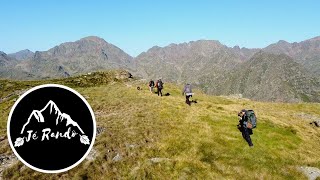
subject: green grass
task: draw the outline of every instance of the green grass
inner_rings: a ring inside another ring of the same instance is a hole
[[[99,154],[94,161],[86,160],[75,168],[65,173],[52,175],[38,173],[23,166],[19,163],[4,171],[4,178],[37,179],[173,179],[301,179],[307,178],[302,174],[295,167],[308,165],[320,168],[320,145],[320,130],[310,126],[307,120],[302,120],[296,114],[305,113],[320,117],[320,105],[308,103],[294,104],[257,102],[247,100],[229,99],[225,97],[208,96],[197,90],[194,97],[199,102],[189,107],[184,103],[185,97],[181,95],[181,87],[166,83],[164,93],[169,92],[171,96],[161,97],[150,93],[145,85],[138,81],[121,81],[111,78],[106,82],[87,85],[72,84],[73,87],[86,97],[95,112],[98,126],[107,128],[96,140],[94,148]],[[252,137],[254,148],[249,148],[237,128],[237,112],[243,108],[256,110],[258,118],[258,126]],[[0,104],[0,131],[3,136],[6,132],[6,119],[9,111],[14,102],[12,98]],[[2,143],[0,153],[12,153],[7,143]],[[123,160],[116,162],[111,160],[118,152]],[[168,158],[158,163],[151,162],[150,158]],[[66,84],[69,79],[58,81]],[[143,87],[141,91],[136,90],[137,86]],[[38,81],[31,85],[44,83]]]

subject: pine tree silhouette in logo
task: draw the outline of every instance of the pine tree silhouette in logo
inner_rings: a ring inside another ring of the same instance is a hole
[[[69,139],[79,136],[80,143],[86,145],[90,145],[90,141],[88,137],[84,132],[80,126],[66,113],[62,113],[56,104],[51,100],[50,100],[43,109],[39,110],[33,110],[26,122],[23,126],[20,133],[21,137],[16,138],[14,145],[16,147],[20,147],[26,142],[33,140],[48,141],[52,139],[66,138]],[[42,133],[39,135],[34,133],[36,132]],[[37,131],[34,131],[36,127]]]

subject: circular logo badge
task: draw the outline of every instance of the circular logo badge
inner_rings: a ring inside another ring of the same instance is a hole
[[[18,99],[12,108],[9,115],[7,127],[8,140],[11,147],[16,156],[27,166],[37,171],[48,173],[60,173],[71,169],[83,161],[90,151],[94,143],[96,132],[96,123],[93,111],[87,101],[77,91],[65,86],[53,84],[48,84],[35,87],[29,90]]]

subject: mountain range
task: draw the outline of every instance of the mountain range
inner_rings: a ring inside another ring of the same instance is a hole
[[[95,71],[113,69],[124,69],[129,71],[134,75],[146,79],[156,79],[160,77],[166,81],[181,83],[189,82],[200,88],[209,94],[220,95],[242,94],[242,96],[247,98],[266,101],[297,102],[305,101],[320,102],[320,82],[319,78],[320,72],[320,36],[305,41],[290,43],[282,40],[261,49],[253,48],[228,47],[215,40],[201,40],[178,44],[173,44],[163,47],[155,46],[133,58],[119,48],[98,37],[90,36],[77,41],[64,43],[45,51],[39,51],[33,52],[26,50],[11,54],[0,53],[0,78],[18,79],[22,80],[55,78],[66,77]]]
[[[5,70],[0,71],[3,72],[0,77],[2,78],[21,79],[42,79],[62,77],[67,77],[71,75],[80,74],[94,71],[114,69],[130,69],[132,65],[132,57],[127,54],[119,48],[98,37],[90,36],[74,42],[63,43],[50,49],[47,51],[37,51],[34,53],[28,50],[20,51],[20,52],[7,55],[3,52],[0,61],[0,65],[3,61],[10,62],[9,67],[14,70],[26,74],[26,76],[18,74],[5,72]]]

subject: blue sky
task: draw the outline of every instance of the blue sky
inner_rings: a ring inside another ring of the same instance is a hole
[[[98,36],[119,47],[131,55],[135,56],[155,45],[164,46],[173,43],[179,43],[202,39],[218,40],[222,43],[231,46],[237,45],[250,48],[256,47],[260,48],[276,42],[281,39],[291,42],[300,41],[320,35],[320,1],[314,0],[271,0],[265,1],[243,0],[222,0],[218,1],[202,0],[135,0],[94,1],[86,0],[20,0],[5,0],[1,2],[0,18],[0,51],[10,53],[25,49],[44,51],[64,42],[77,40],[90,35]]]

